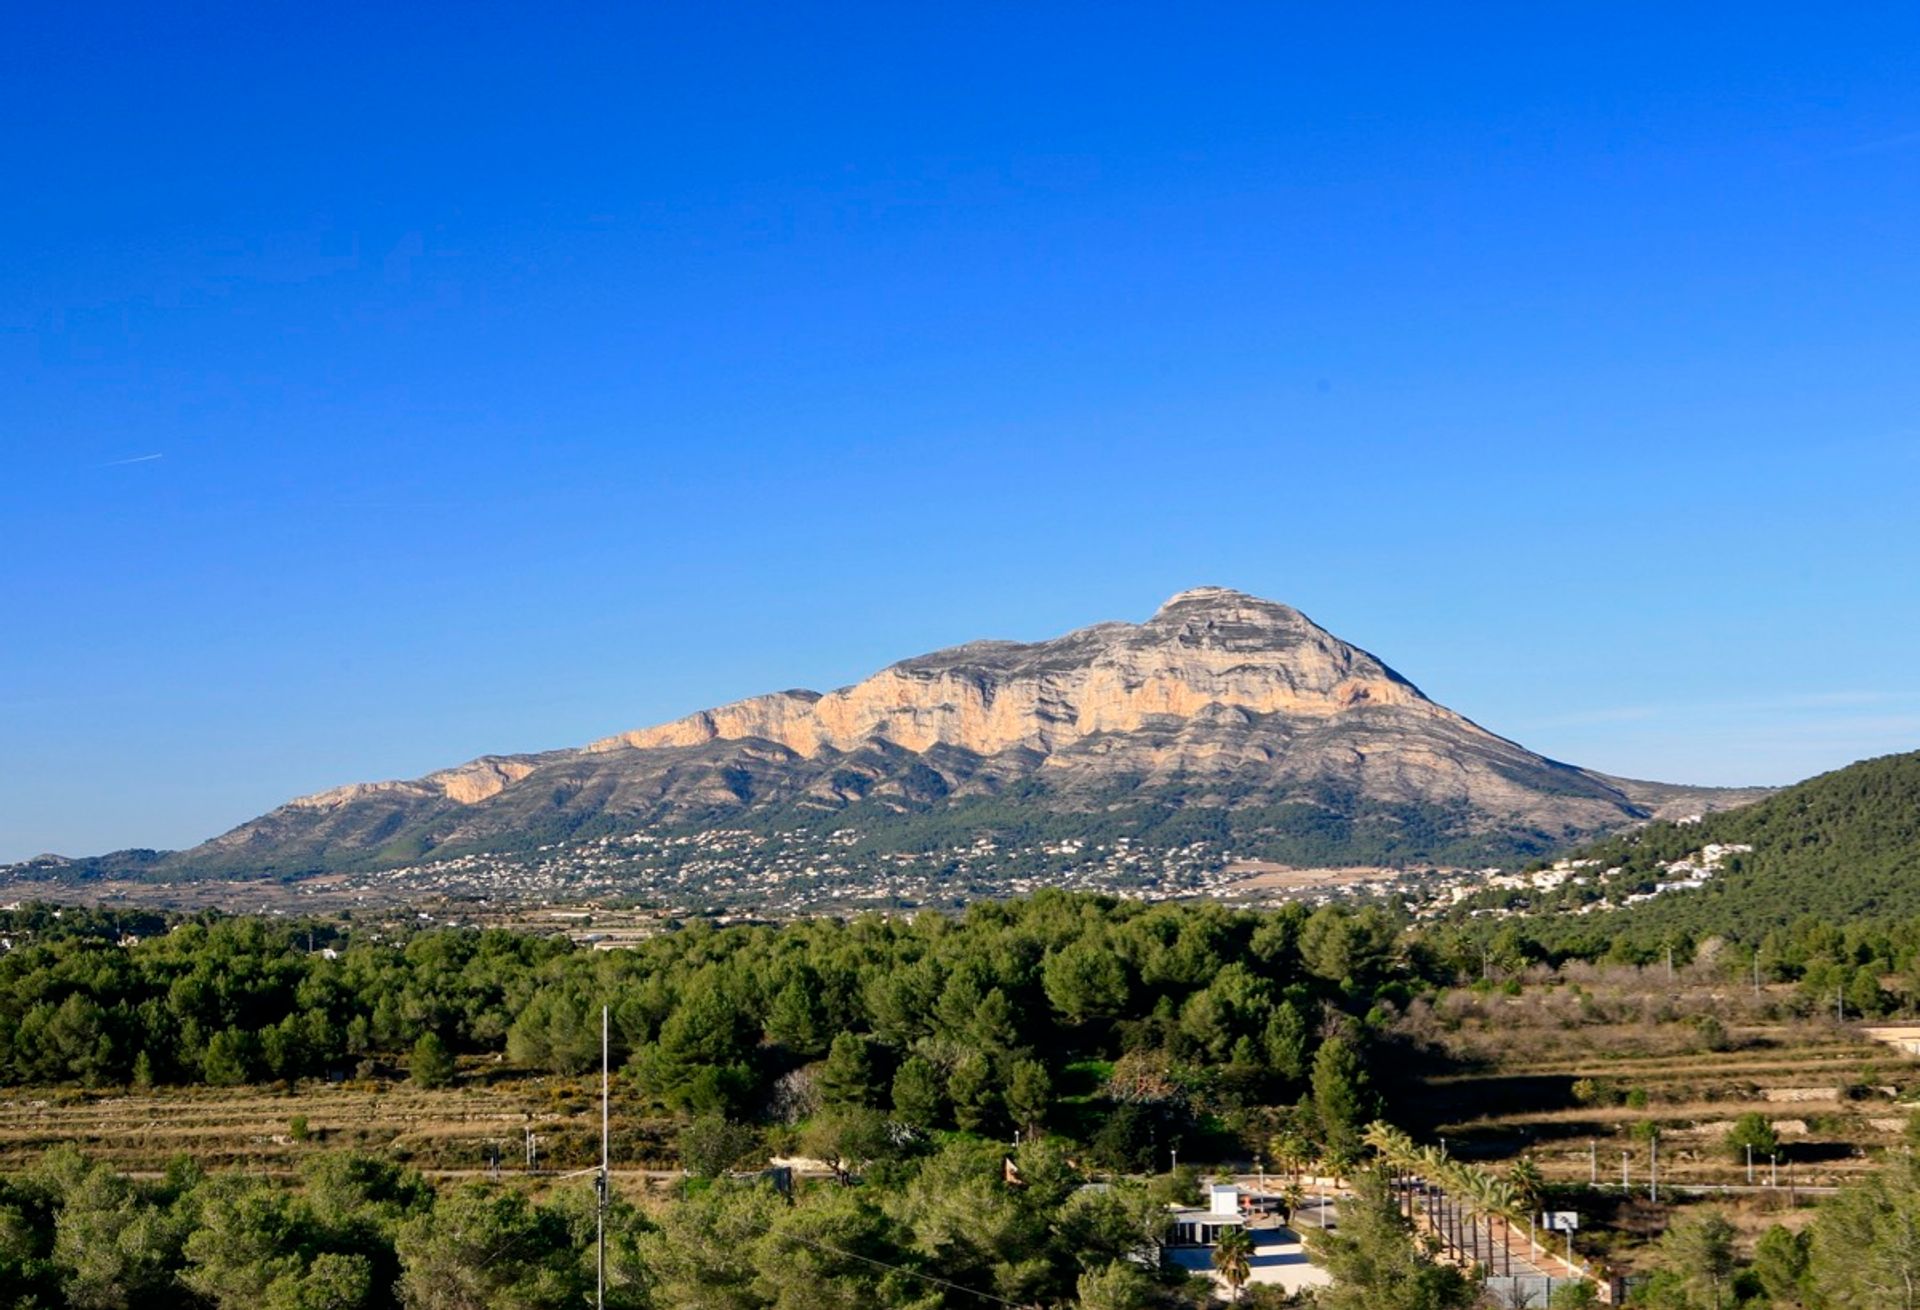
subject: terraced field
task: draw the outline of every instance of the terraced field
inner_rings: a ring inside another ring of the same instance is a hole
[[[0,1172],[25,1167],[50,1146],[68,1141],[120,1168],[141,1173],[163,1170],[171,1159],[187,1154],[205,1168],[235,1167],[272,1173],[291,1171],[307,1153],[344,1147],[377,1150],[411,1162],[436,1175],[491,1171],[496,1156],[505,1172],[525,1170],[527,1133],[535,1134],[540,1169],[582,1169],[597,1158],[599,1123],[597,1081],[551,1077],[489,1077],[494,1071],[475,1068],[461,1086],[428,1092],[404,1082],[305,1083],[289,1088],[181,1088],[145,1093],[36,1089],[0,1094]],[[621,1112],[616,1090],[613,1130],[616,1157],[639,1167],[673,1164],[671,1125]],[[295,1119],[304,1118],[304,1138],[296,1132]]]
[[[1534,974],[1520,994],[1457,993],[1403,1019],[1402,1030],[1429,1054],[1420,1076],[1398,1091],[1398,1113],[1426,1138],[1444,1137],[1455,1154],[1493,1162],[1528,1154],[1551,1180],[1619,1185],[1624,1152],[1631,1181],[1646,1185],[1652,1151],[1647,1134],[1657,1129],[1661,1180],[1677,1186],[1744,1186],[1747,1170],[1723,1145],[1734,1119],[1751,1111],[1767,1116],[1780,1140],[1779,1160],[1756,1162],[1756,1185],[1827,1187],[1864,1172],[1879,1152],[1902,1143],[1913,1096],[1920,1093],[1920,1061],[1827,1014],[1799,1014],[1805,1001],[1788,990],[1729,987],[1724,979],[1683,973],[1669,981],[1663,971],[1582,969],[1568,976]]]

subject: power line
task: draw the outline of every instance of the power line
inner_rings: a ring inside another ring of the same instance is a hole
[[[927,1282],[957,1292],[1018,1310],[1027,1310],[1028,1303],[1018,1302],[972,1288],[926,1273],[841,1249],[797,1234],[783,1232],[776,1235],[783,1240],[795,1242],[836,1256],[861,1262]]]

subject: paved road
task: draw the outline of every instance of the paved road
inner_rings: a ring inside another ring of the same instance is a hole
[[[1307,1195],[1301,1206],[1292,1217],[1294,1227],[1304,1229],[1318,1229],[1323,1230],[1337,1227],[1337,1197],[1325,1194],[1313,1193]]]

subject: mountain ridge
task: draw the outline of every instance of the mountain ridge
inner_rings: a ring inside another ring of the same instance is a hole
[[[896,828],[918,815],[944,831],[953,815],[972,811],[990,828],[1017,802],[1057,817],[1056,831],[1138,810],[1146,829],[1176,810],[1210,812],[1211,830],[1259,855],[1298,857],[1300,844],[1284,830],[1317,825],[1330,835],[1314,843],[1333,863],[1370,853],[1416,862],[1476,851],[1525,856],[1667,814],[1724,806],[1762,793],[1624,780],[1544,758],[1433,701],[1381,659],[1332,635],[1295,608],[1226,588],[1201,586],[1174,595],[1143,623],[1101,622],[1041,642],[975,641],[895,662],[860,681],[825,693],[796,689],[755,696],[558,751],[487,755],[416,778],[347,784],[300,797],[189,850],[142,862],[143,870],[288,875],[416,861],[433,853],[475,851],[640,827],[671,831],[723,823],[875,817]],[[1371,823],[1386,837],[1342,849],[1339,824]]]

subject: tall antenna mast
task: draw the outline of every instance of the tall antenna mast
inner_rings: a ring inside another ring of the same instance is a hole
[[[610,1007],[603,1005],[602,1024],[602,1146],[599,1177],[596,1232],[597,1256],[596,1310],[604,1310],[604,1296],[606,1277],[606,1256],[605,1223],[610,1194],[609,1151],[609,1023]]]

